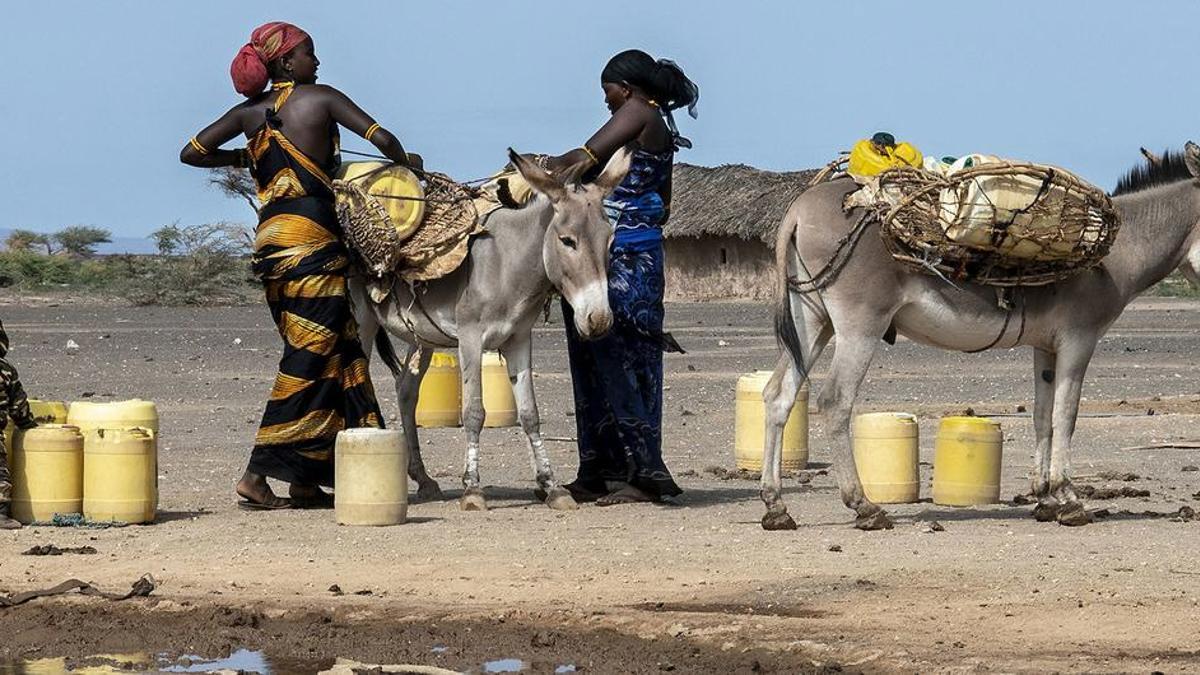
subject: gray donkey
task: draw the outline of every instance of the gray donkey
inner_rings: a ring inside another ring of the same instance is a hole
[[[521,425],[527,437],[537,484],[546,504],[553,509],[573,509],[577,506],[570,494],[556,482],[541,435],[532,377],[532,329],[552,292],[558,290],[574,310],[576,329],[586,339],[604,335],[614,320],[608,301],[607,266],[612,230],[602,208],[602,199],[620,183],[631,166],[628,151],[617,152],[591,184],[567,185],[510,149],[510,160],[539,196],[521,209],[501,209],[488,216],[487,233],[473,240],[467,259],[458,270],[415,291],[398,278],[384,303],[372,303],[361,280],[350,285],[363,346],[377,344],[394,377],[409,458],[409,476],[418,483],[420,499],[440,499],[440,487],[427,473],[421,457],[415,421],[418,390],[434,348],[458,348],[463,387],[463,421],[467,438],[461,507],[465,510],[487,509],[479,478],[479,438],[484,419],[481,388],[481,362],[483,350],[498,349],[506,360]],[[374,340],[381,326],[408,345],[403,359],[396,359],[387,340]]]
[[[895,331],[915,341],[945,349],[969,351],[1025,345],[1034,348],[1036,458],[1031,477],[1036,519],[1080,526],[1091,520],[1071,485],[1070,445],[1076,422],[1083,379],[1099,339],[1134,298],[1183,264],[1200,260],[1200,147],[1189,141],[1181,159],[1132,173],[1113,200],[1122,222],[1120,234],[1103,263],[1060,283],[1016,292],[1012,313],[999,309],[994,289],[966,284],[957,288],[935,277],[908,270],[892,260],[875,228],[869,229],[850,254],[843,271],[821,292],[801,292],[788,279],[803,282],[832,258],[839,240],[852,228],[859,214],[842,212],[843,198],[857,187],[849,178],[822,183],[801,194],[787,211],[778,233],[776,269],[780,279],[776,309],[776,334],[784,349],[764,393],[767,415],[761,496],[768,510],[761,521],[765,530],[796,528],[781,498],[781,432],[798,390],[831,337],[837,336],[834,357],[817,405],[827,416],[835,452],[841,500],[856,513],[856,527],[868,530],[893,526],[885,511],[865,497],[853,457],[849,433],[853,403],[881,339]]]

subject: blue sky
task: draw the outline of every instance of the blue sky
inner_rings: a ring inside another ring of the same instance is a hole
[[[120,236],[143,236],[163,224],[253,220],[246,206],[206,187],[204,172],[178,164],[177,152],[186,139],[239,100],[228,78],[229,62],[255,25],[274,18],[295,22],[314,34],[324,82],[339,87],[426,158],[427,166],[466,179],[485,175],[504,163],[504,147],[555,153],[579,145],[606,117],[597,77],[608,56],[633,46],[676,60],[701,87],[700,119],[679,118],[682,129],[696,143],[679,161],[709,165],[738,162],[775,170],[820,166],[856,139],[884,129],[936,155],[983,152],[1062,165],[1107,188],[1138,159],[1138,145],[1159,149],[1199,137],[1200,87],[1189,64],[1200,56],[1194,37],[1200,4],[1183,0],[1125,1],[894,2],[841,0],[772,2],[607,0],[600,2],[327,2],[296,0],[287,3],[57,0],[6,5],[0,40],[5,92],[0,107],[7,161],[1,164],[0,228],[24,227],[48,231],[74,223],[107,227]],[[344,147],[364,150],[364,141],[346,137]]]

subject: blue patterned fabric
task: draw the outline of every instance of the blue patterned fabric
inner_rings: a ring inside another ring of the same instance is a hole
[[[671,152],[656,155],[637,150],[628,176],[604,203],[615,230],[608,267],[609,301],[615,318],[612,330],[599,340],[582,341],[575,329],[571,307],[564,301],[563,305],[574,394],[580,463],[577,484],[594,492],[606,493],[604,481],[624,481],[658,498],[682,493],[662,459],[662,352],[670,337],[663,333],[664,257],[660,227],[666,210],[660,191],[670,177],[673,157]]]
[[[656,154],[637,149],[633,155],[629,171],[623,181],[604,202],[604,206],[617,234],[629,230],[660,230],[666,209],[661,190],[670,179],[673,163],[673,151]]]

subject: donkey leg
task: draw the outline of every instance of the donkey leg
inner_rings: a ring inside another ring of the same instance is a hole
[[[390,340],[380,347],[380,356],[392,374],[400,414],[401,426],[408,455],[408,476],[418,483],[417,498],[423,501],[441,500],[442,496],[440,487],[428,474],[422,460],[415,421],[415,412],[420,382],[429,363],[430,352],[404,340],[402,348],[398,354]],[[386,331],[387,325],[379,315],[377,306],[371,305],[361,281],[348,280],[354,302],[353,306],[363,350],[369,361],[380,330]]]
[[[1050,464],[1053,433],[1054,392],[1056,354],[1036,348],[1034,355],[1035,400],[1033,418],[1036,440],[1036,453],[1031,479],[1032,494],[1038,500],[1033,512],[1035,519],[1042,522],[1048,522],[1056,519],[1061,506],[1050,490]]]
[[[778,360],[773,373],[764,389],[763,396],[766,415],[764,439],[763,464],[760,487],[760,497],[767,508],[761,523],[764,530],[795,530],[797,526],[782,499],[782,481],[781,474],[782,454],[781,450],[783,430],[803,380],[791,356],[785,353]]]
[[[782,499],[781,471],[783,431],[799,390],[806,380],[820,354],[833,335],[832,326],[822,306],[814,299],[801,294],[789,292],[784,302],[788,303],[777,320],[776,330],[784,343],[792,345],[792,349],[784,349],[764,390],[765,421],[763,469],[761,481],[760,496],[767,508],[762,520],[762,527],[767,530],[796,529],[796,524],[788,513]],[[790,336],[780,331],[795,331]]]
[[[527,439],[539,495],[544,494],[543,501],[549,508],[557,510],[577,510],[578,505],[568,491],[557,484],[546,448],[540,432],[540,419],[533,386],[532,367],[532,334],[512,338],[501,350],[505,360],[517,407],[519,420]]]
[[[439,485],[428,473],[422,458],[416,421],[416,410],[420,385],[431,359],[432,351],[415,345],[408,345],[408,351],[401,362],[403,366],[395,379],[395,383],[405,441],[408,452],[408,476],[418,484],[417,498],[422,501],[439,501],[443,499],[443,494]]]
[[[462,376],[463,403],[462,416],[463,425],[467,435],[467,445],[463,478],[464,492],[460,502],[460,509],[467,511],[482,511],[488,509],[480,483],[478,464],[480,451],[479,442],[485,414],[482,401],[481,362],[482,356],[482,342],[479,336],[471,336],[460,336],[459,359]]]
[[[1057,359],[1050,466],[1050,491],[1062,505],[1057,515],[1058,522],[1063,525],[1074,526],[1090,523],[1092,519],[1077,496],[1071,484],[1070,453],[1071,442],[1076,423],[1083,380],[1095,347],[1095,340],[1091,339],[1084,344],[1075,344],[1059,350]]]
[[[883,509],[866,498],[862,487],[853,453],[849,431],[853,407],[860,386],[868,370],[882,334],[886,328],[886,324],[870,334],[849,336],[839,333],[829,377],[820,396],[820,409],[825,412],[837,458],[836,470],[842,499],[845,505],[854,510],[857,516],[855,527],[864,530],[892,529],[894,523]]]

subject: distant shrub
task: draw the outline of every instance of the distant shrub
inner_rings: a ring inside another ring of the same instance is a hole
[[[1165,279],[1154,286],[1147,294],[1162,297],[1200,297],[1200,289],[1190,283],[1179,271],[1175,271]]]
[[[0,287],[13,287],[24,290],[30,290],[44,287],[69,285],[74,281],[78,266],[76,262],[65,257],[44,255],[30,251],[7,251],[0,254]]]
[[[248,259],[250,237],[243,227],[227,223],[214,223],[186,226],[172,225],[161,228],[152,235],[160,250],[160,255],[143,258],[141,264],[123,285],[121,294],[133,303],[141,305],[215,305],[244,303],[261,293],[250,275]]]

